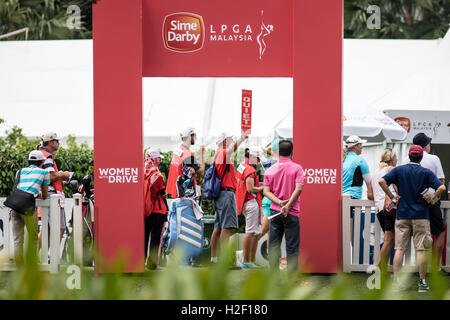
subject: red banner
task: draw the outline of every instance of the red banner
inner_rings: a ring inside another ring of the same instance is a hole
[[[244,0],[240,1],[204,0],[107,0],[93,4],[94,92],[94,145],[96,208],[96,246],[107,259],[123,254],[126,261],[125,272],[142,272],[144,268],[143,203],[142,77],[293,77],[293,124],[294,160],[304,167],[307,182],[301,197],[301,243],[300,258],[303,270],[315,273],[333,273],[339,270],[342,260],[342,216],[341,203],[342,181],[342,111],[341,100],[342,26],[343,2],[336,0]],[[98,259],[95,266],[102,271],[107,270],[98,265]],[[273,105],[273,114],[277,114],[277,106]]]
[[[258,77],[285,77],[292,76],[292,0],[252,0],[248,1],[198,0],[143,0],[143,77],[165,77],[169,76],[190,77],[194,76],[235,77],[249,76]]]
[[[242,102],[241,123],[241,131],[243,132],[247,132],[247,134],[251,134],[252,103],[252,91],[250,90],[242,90]]]

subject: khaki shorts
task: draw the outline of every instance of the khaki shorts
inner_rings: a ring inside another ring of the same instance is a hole
[[[395,227],[395,250],[406,250],[410,248],[411,235],[413,238],[414,247],[416,251],[422,251],[431,248],[432,244],[432,239],[430,229],[430,224],[428,219],[419,219],[415,220],[396,220]]]
[[[257,235],[262,233],[261,226],[262,222],[261,220],[262,216],[261,213],[262,209],[259,205],[256,199],[251,199],[244,204],[244,207],[242,213],[245,217],[246,225],[245,232],[248,233],[252,233],[256,235]]]

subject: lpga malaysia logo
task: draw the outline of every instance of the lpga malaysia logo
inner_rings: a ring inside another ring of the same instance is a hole
[[[109,183],[138,183],[138,168],[99,168],[99,179],[107,179]]]
[[[185,53],[194,52],[202,49],[205,41],[206,35],[204,22],[202,16],[196,14],[183,12],[166,15],[163,26],[163,41],[166,49],[171,51]],[[243,25],[238,24],[230,25],[226,24],[216,25],[209,25],[209,42],[253,42],[257,32],[256,41],[258,45],[258,58],[262,59],[264,54],[267,50],[266,37],[274,31],[274,25],[265,25],[263,19],[263,11],[261,11],[261,25],[255,28],[249,24]],[[254,29],[259,30],[254,33]]]

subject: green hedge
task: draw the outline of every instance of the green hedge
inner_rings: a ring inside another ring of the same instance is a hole
[[[36,148],[40,140],[38,137],[31,139],[24,136],[21,128],[15,126],[11,129],[5,131],[6,136],[0,139],[0,197],[6,197],[11,191],[14,184],[15,172],[24,167],[28,166],[28,155],[30,151]],[[86,144],[77,145],[75,141],[75,137],[69,135],[66,148],[60,147],[56,156],[55,160],[60,170],[74,172],[73,179],[81,181],[84,176],[88,174],[94,174],[93,167],[93,150]],[[160,152],[164,157],[160,163],[159,168],[167,182],[168,174],[173,153],[171,152]],[[202,207],[205,214],[213,215],[214,212],[211,200],[202,199]],[[205,172],[209,167],[216,150],[207,150],[205,156]],[[243,149],[239,149],[233,156],[234,165],[237,166],[239,162],[243,160]],[[68,186],[63,184],[63,187],[66,197],[72,197],[72,191]],[[242,217],[240,217],[239,224],[242,227],[236,231],[244,232],[241,230],[244,226]],[[198,183],[203,189],[203,179],[199,179]],[[0,124],[5,122],[0,118]],[[197,154],[197,162],[199,160]]]
[[[33,139],[29,139],[22,134],[22,130],[16,126],[10,130],[6,130],[6,138],[0,138],[0,197],[5,197],[11,192],[15,179],[15,173],[20,169],[28,166],[28,155],[30,151],[35,149],[41,140],[37,137]],[[75,142],[75,137],[70,136],[67,140],[67,148],[60,147],[55,160],[60,170],[74,172],[73,179],[80,181],[86,174],[93,174],[93,150],[89,148],[85,143],[78,146]],[[62,185],[67,197],[72,197],[72,190],[66,185]]]

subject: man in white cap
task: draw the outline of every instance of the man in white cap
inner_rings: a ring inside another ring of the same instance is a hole
[[[343,194],[350,194],[355,199],[362,199],[362,186],[364,182],[369,186],[371,178],[369,168],[366,161],[360,156],[363,146],[367,141],[361,139],[357,136],[349,136],[345,143],[348,150],[343,165]]]
[[[43,199],[46,199],[48,195],[48,186],[50,183],[50,176],[48,171],[43,169],[44,162],[45,158],[42,152],[38,150],[34,150],[29,153],[28,161],[29,165],[16,173],[17,185],[17,189],[24,191],[31,194],[36,198],[41,194]],[[38,224],[36,210],[32,215],[25,214],[21,214],[11,209],[11,218],[14,241],[14,250],[15,260],[17,264],[22,264],[23,258],[24,226],[27,228],[28,235],[37,245],[38,235]]]
[[[43,168],[49,172],[50,176],[50,184],[48,190],[49,196],[53,194],[58,194],[61,196],[60,221],[60,237],[62,237],[66,228],[66,220],[64,208],[64,195],[62,185],[62,181],[69,179],[70,175],[69,171],[59,171],[58,167],[54,160],[54,156],[59,148],[60,144],[60,139],[55,132],[46,132],[42,137],[42,146],[40,149],[46,159],[44,163]]]
[[[231,156],[243,141],[248,138],[248,134],[244,133],[241,136],[235,143],[233,140],[232,135],[226,132],[222,132],[218,137],[216,142],[218,146],[213,162],[215,163],[216,171],[216,175],[222,178],[221,190],[217,199],[213,200],[213,206],[215,213],[215,218],[214,229],[211,238],[211,262],[217,263],[217,254],[218,244],[225,245],[228,241],[230,234],[232,230],[238,228],[238,222],[235,191],[236,193],[236,183],[235,168]]]
[[[167,220],[167,212],[168,208],[166,200],[167,195],[166,194],[164,179],[158,168],[158,166],[164,157],[157,149],[151,149],[146,152],[146,164],[144,172],[144,188],[150,192],[144,192],[145,196],[151,199],[144,199],[151,202],[151,212],[145,212],[144,225],[145,233],[144,242],[145,256],[146,260],[150,251],[147,263],[149,269],[158,269],[158,250],[160,243],[161,235],[164,224]],[[149,245],[149,238],[150,240],[150,248]]]
[[[362,186],[365,181],[368,188],[371,180],[369,168],[367,162],[360,155],[362,152],[363,144],[368,141],[358,138],[360,137],[354,135],[347,138],[345,145],[347,148],[347,152],[343,164],[343,194],[349,194],[354,199],[362,199]],[[350,225],[353,225],[354,208],[352,206],[350,214]],[[353,229],[351,229],[351,241],[353,244]]]
[[[245,149],[245,159],[239,166],[236,171],[237,188],[236,193],[237,210],[238,215],[242,213],[245,217],[246,225],[245,234],[243,244],[243,262],[241,268],[246,269],[256,267],[255,260],[258,240],[261,233],[262,215],[262,194],[263,188],[259,182],[259,178],[255,169],[261,166],[261,162],[267,161],[261,148],[256,146],[252,146]]]
[[[185,128],[180,134],[180,136],[182,143],[179,147],[174,150],[171,163],[167,180],[167,194],[173,198],[177,198],[177,189],[176,182],[179,176],[182,174],[183,162],[185,159],[195,155],[190,150],[191,145],[195,145],[196,133],[195,128]],[[196,176],[200,177],[203,175],[205,167],[204,159],[205,147],[201,145],[200,152],[200,169],[196,172]]]

